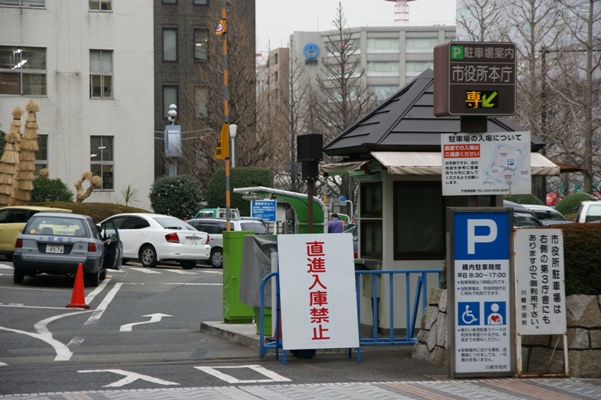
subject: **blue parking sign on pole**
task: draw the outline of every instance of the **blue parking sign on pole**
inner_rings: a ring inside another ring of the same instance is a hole
[[[449,305],[449,377],[514,376],[514,347],[513,321],[509,317],[513,302],[513,280],[511,274],[511,253],[512,215],[509,210],[500,208],[449,208],[447,234],[450,252],[447,256],[447,274]]]
[[[251,217],[260,218],[265,222],[276,222],[276,216],[277,200],[251,200]]]

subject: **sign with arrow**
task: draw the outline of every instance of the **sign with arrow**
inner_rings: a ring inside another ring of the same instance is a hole
[[[434,47],[434,112],[435,116],[511,115],[515,114],[516,92],[516,48],[514,43],[508,42],[448,42]]]
[[[121,326],[120,329],[121,332],[131,332],[134,325],[135,326],[145,324],[160,322],[164,317],[171,317],[171,315],[164,314],[160,313],[156,313],[154,314],[145,315],[142,317],[148,317],[152,318],[148,321],[145,321],[127,324]]]

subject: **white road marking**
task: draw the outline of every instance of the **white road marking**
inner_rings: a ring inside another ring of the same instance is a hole
[[[47,324],[63,317],[77,315],[84,313],[91,312],[88,310],[83,311],[73,312],[70,313],[54,316],[38,322],[33,326],[37,333],[29,332],[0,326],[1,329],[17,333],[24,334],[43,341],[51,345],[55,349],[56,355],[54,361],[66,361],[70,360],[72,353],[66,345],[53,338],[52,333],[47,329]]]
[[[61,310],[65,310],[65,307],[53,307],[33,306],[25,306],[27,305],[13,303],[9,304],[1,304],[0,302],[0,307],[15,308],[21,308],[42,309],[46,309]]]
[[[13,267],[5,264],[0,264],[0,269],[4,269],[13,270]]]
[[[156,313],[154,314],[145,315],[142,317],[148,317],[152,318],[148,321],[144,321],[135,323],[125,324],[120,327],[120,331],[123,332],[128,332],[132,331],[132,327],[135,326],[139,325],[152,323],[159,322],[161,321],[163,317],[173,317],[170,315],[160,313]]]
[[[160,274],[160,272],[155,271],[143,268],[130,267],[129,269],[149,274]]]
[[[89,305],[93,300],[96,296],[98,294],[107,286],[110,281],[110,279],[105,279],[104,281],[90,293],[85,297],[85,303]]]
[[[187,275],[196,275],[196,273],[188,271],[184,271],[175,269],[163,269],[164,271],[168,271],[173,273]]]
[[[136,373],[119,369],[106,369],[104,370],[81,370],[77,372],[82,373],[90,373],[109,372],[125,376],[124,378],[110,384],[102,386],[105,387],[121,387],[131,383],[137,380],[142,380],[157,384],[169,386],[170,385],[179,385],[179,383],[172,382],[156,378],[146,375]]]
[[[106,296],[100,304],[92,313],[92,314],[84,324],[84,327],[92,325],[98,322],[110,303],[114,298],[118,291],[123,284],[119,281],[111,290]],[[78,335],[72,338],[71,340],[67,345],[67,347],[75,347],[81,344],[85,340],[85,336]]]
[[[3,366],[7,366],[8,364],[1,362],[0,363],[0,367]]]
[[[244,366],[237,366],[211,367],[193,367],[215,377],[232,384],[245,383],[259,383],[282,382],[289,382],[292,380],[282,376],[259,365],[248,365]],[[240,380],[217,370],[222,369],[232,369],[234,368],[247,368],[265,376],[270,379],[246,380]]]

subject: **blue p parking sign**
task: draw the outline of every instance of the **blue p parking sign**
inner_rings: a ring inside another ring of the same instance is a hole
[[[450,345],[455,347],[449,351],[450,361],[449,365],[451,378],[460,375],[473,377],[480,376],[505,376],[513,374],[512,332],[513,324],[508,318],[512,304],[510,266],[512,221],[510,211],[505,209],[482,208],[478,209],[466,209],[450,208],[449,213],[449,231],[451,255],[449,260],[448,291],[452,311],[449,315],[452,319],[449,329]]]

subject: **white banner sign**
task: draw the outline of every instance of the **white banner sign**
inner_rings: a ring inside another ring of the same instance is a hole
[[[527,230],[516,230],[514,246],[515,250],[516,288],[516,320],[519,335],[539,335],[566,334],[566,319],[564,273],[563,235],[561,229],[525,229]]]
[[[530,131],[505,132],[474,134],[461,133],[451,134],[442,134],[441,140],[442,150],[442,180],[443,196],[478,195],[531,194],[531,186]]]
[[[337,348],[359,348],[359,340],[352,235],[338,234],[302,234],[300,235],[278,235],[279,274],[283,346],[283,350]]]

